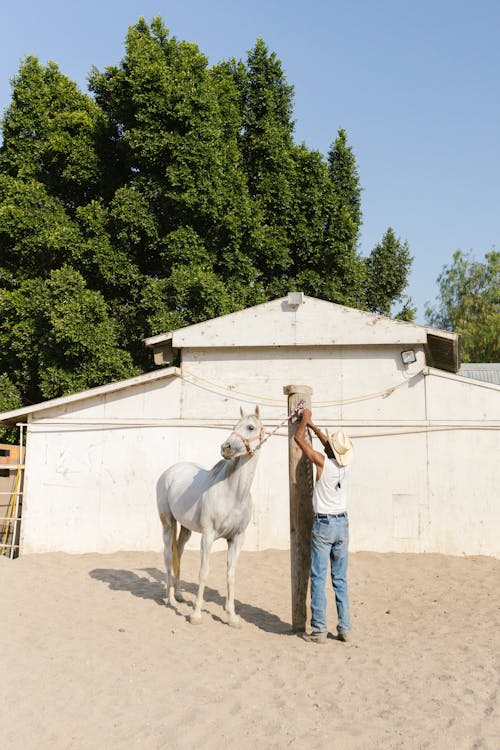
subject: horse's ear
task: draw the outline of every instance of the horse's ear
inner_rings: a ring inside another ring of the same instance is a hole
[[[255,411],[255,415],[258,420],[260,417],[260,410],[259,405],[256,405]]]
[[[240,414],[243,419],[245,415],[243,409],[241,405],[240,408]]]

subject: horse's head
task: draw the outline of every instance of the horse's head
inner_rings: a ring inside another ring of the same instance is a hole
[[[226,441],[221,445],[221,454],[224,459],[231,460],[243,455],[251,455],[262,444],[264,437],[264,429],[259,417],[259,407],[257,406],[253,414],[245,414],[240,407],[241,418]]]

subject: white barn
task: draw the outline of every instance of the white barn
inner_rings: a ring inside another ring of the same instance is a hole
[[[161,549],[161,533],[156,511],[155,484],[163,469],[178,460],[194,460],[208,467],[220,459],[219,447],[238,418],[240,406],[251,411],[259,403],[266,430],[271,430],[287,416],[287,401],[282,389],[290,383],[312,386],[313,419],[319,426],[346,429],[357,448],[350,493],[351,549],[360,550],[500,556],[500,386],[459,376],[459,337],[455,334],[390,319],[297,294],[148,339],[156,363],[164,367],[130,379],[0,415],[0,423],[25,424],[26,450],[20,552],[63,551],[73,553]],[[288,443],[286,426],[263,445],[253,489],[254,509],[244,548],[248,550],[289,547]],[[188,544],[198,547],[195,534]]]

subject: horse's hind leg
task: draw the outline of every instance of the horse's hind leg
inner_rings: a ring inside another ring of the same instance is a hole
[[[180,563],[185,545],[191,535],[191,531],[185,527],[181,525],[179,536],[177,540],[177,546],[178,564],[174,564],[173,578],[174,594],[177,602],[184,602],[185,600],[180,590]]]
[[[235,576],[236,564],[244,539],[244,534],[239,534],[228,540],[227,567],[227,595],[225,609],[229,616],[229,625],[233,627],[241,627],[241,622],[239,616],[235,614],[234,598]]]
[[[178,558],[176,540],[176,522],[173,516],[164,513],[160,513],[163,530],[164,557],[166,573],[166,596],[167,602],[171,605],[175,605],[174,584],[173,567],[177,569],[177,579],[178,577],[179,562]]]
[[[197,624],[201,622],[201,609],[203,601],[204,590],[208,576],[209,570],[209,557],[212,545],[215,539],[215,533],[214,535],[211,529],[209,532],[204,531],[202,534],[201,545],[201,562],[199,576],[199,585],[195,603],[194,610],[190,617],[190,622],[193,624]]]

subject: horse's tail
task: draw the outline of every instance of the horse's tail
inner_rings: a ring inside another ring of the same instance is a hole
[[[172,529],[172,558],[173,574],[175,578],[178,578],[180,574],[180,562],[177,541],[177,521],[173,518]]]

